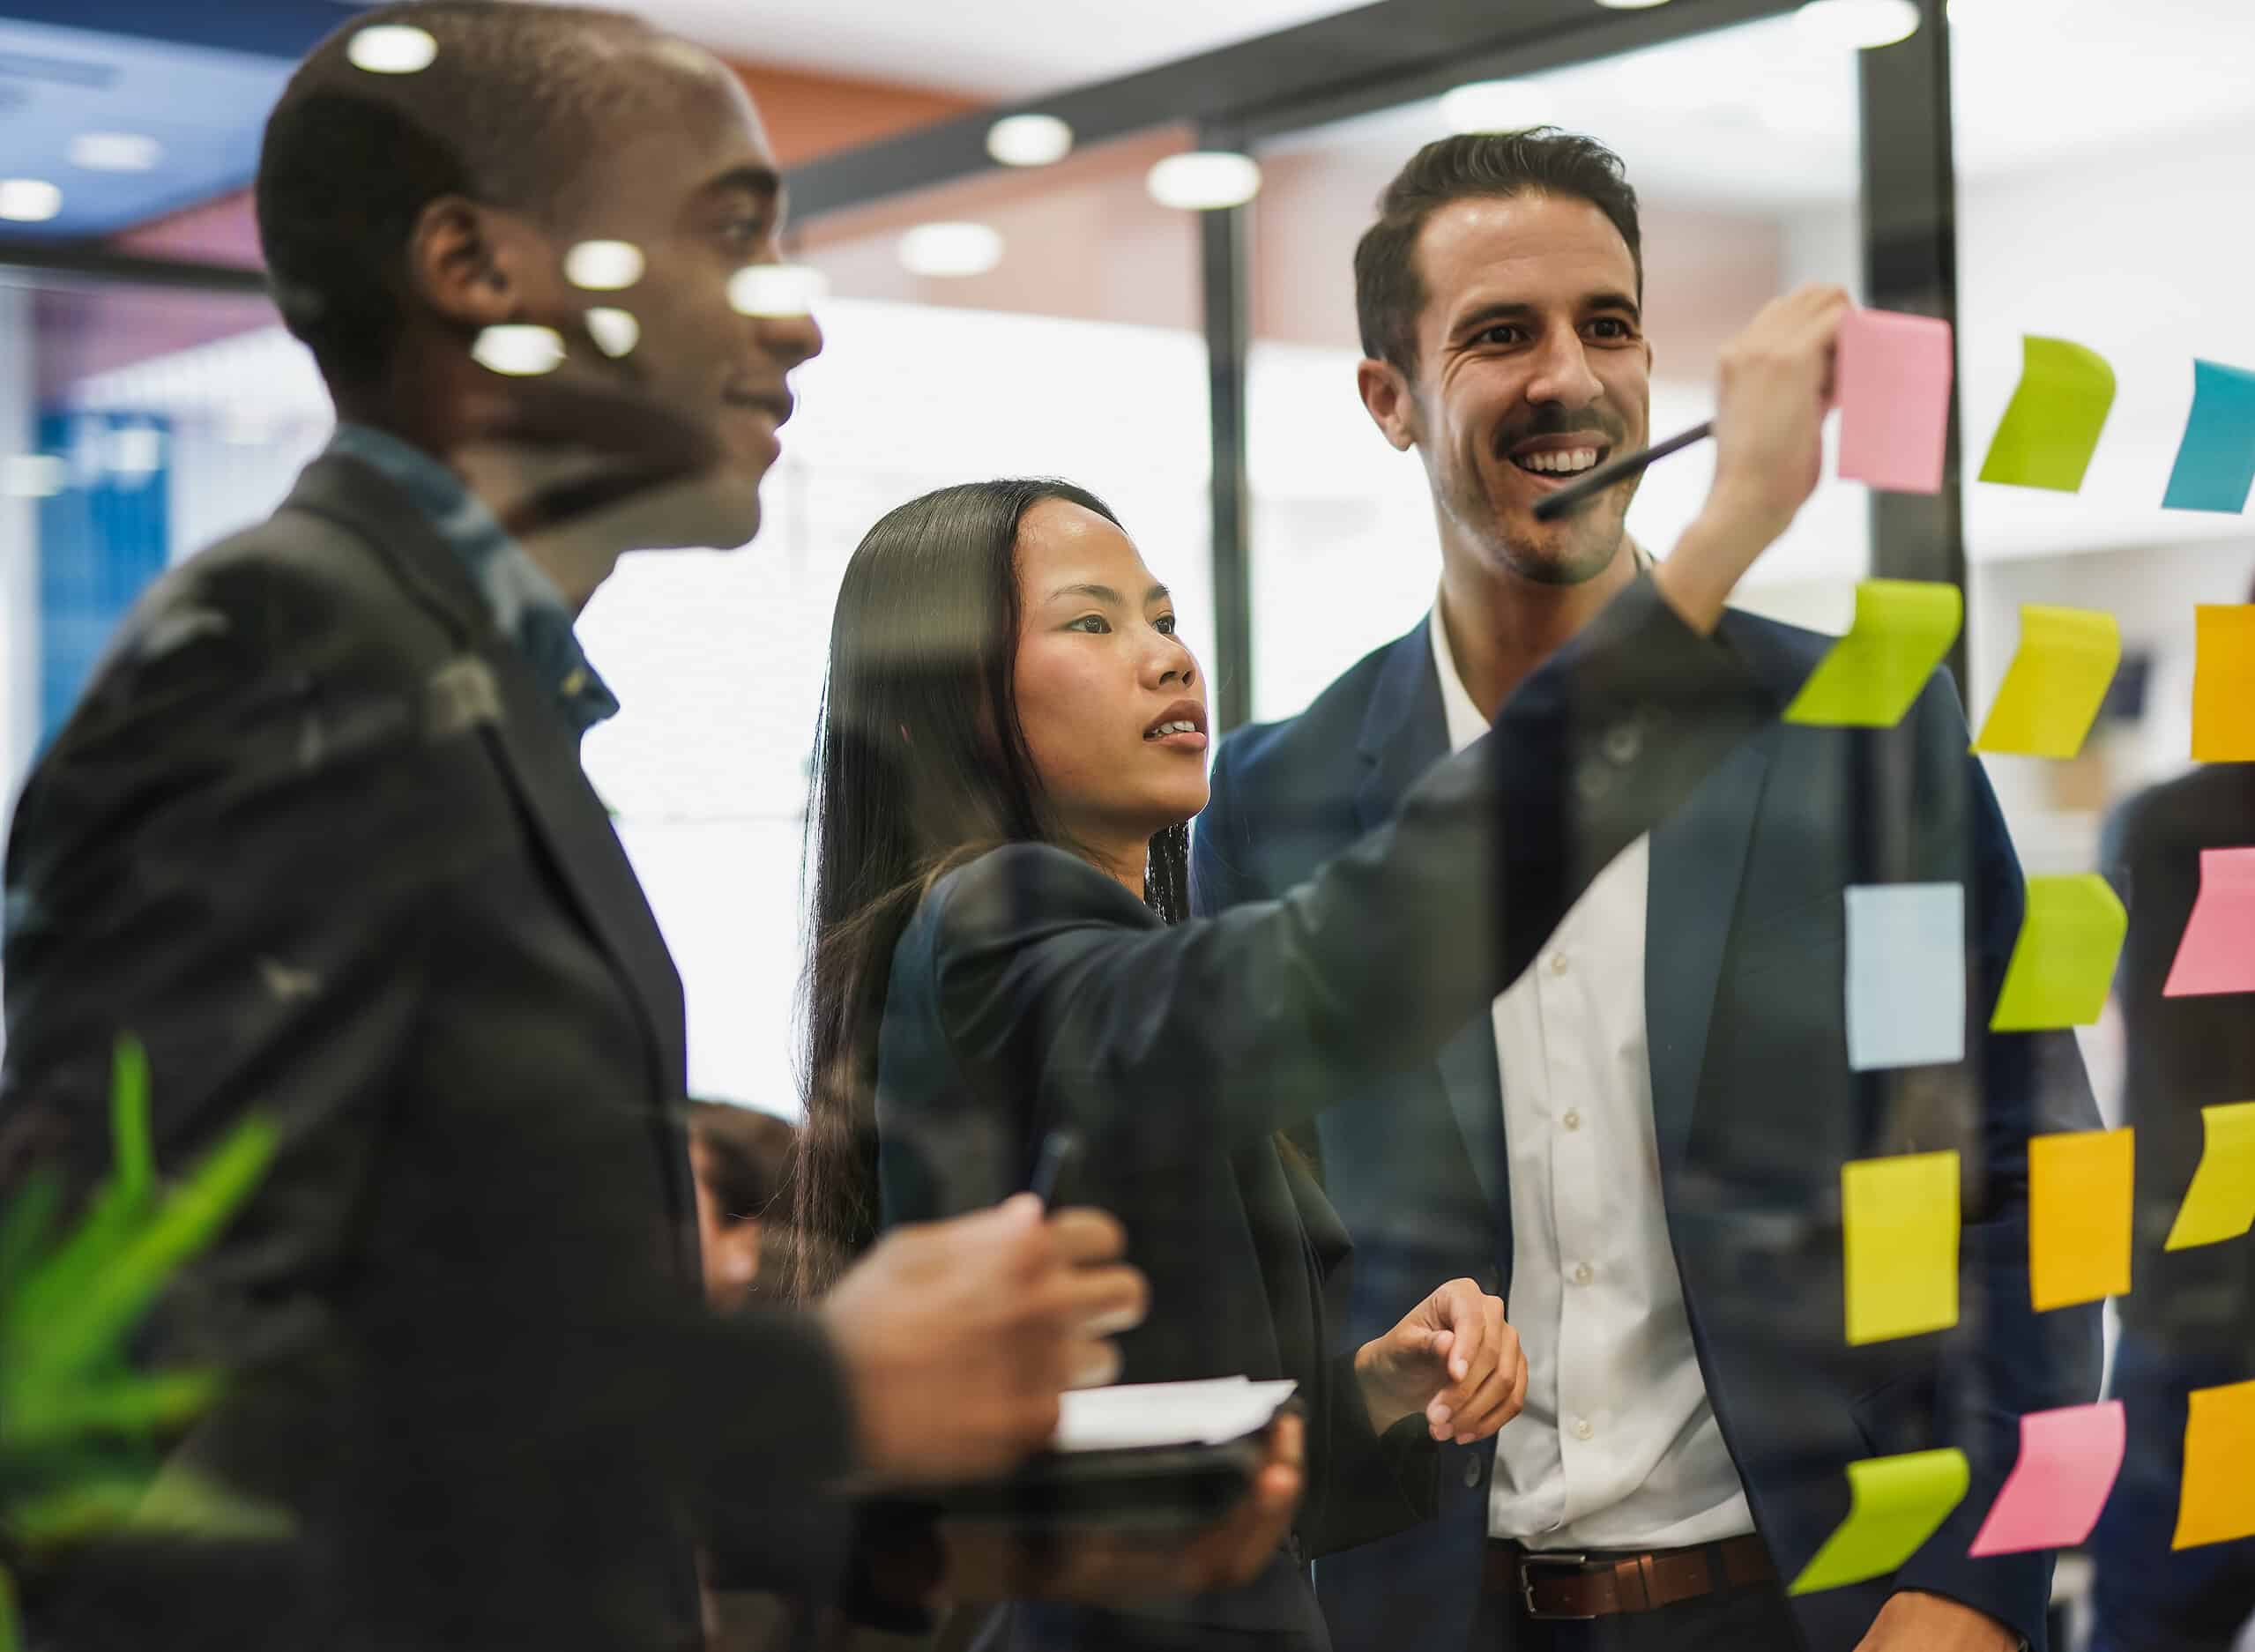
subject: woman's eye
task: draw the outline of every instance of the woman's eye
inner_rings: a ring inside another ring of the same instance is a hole
[[[1170,614],[1159,617],[1155,622],[1155,628],[1164,636],[1172,636],[1176,634],[1177,622],[1175,616]]]
[[[1091,634],[1107,634],[1111,629],[1102,615],[1089,614],[1071,621],[1066,629],[1083,630]]]

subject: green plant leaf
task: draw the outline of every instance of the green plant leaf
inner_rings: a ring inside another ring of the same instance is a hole
[[[41,1254],[63,1202],[63,1179],[53,1166],[43,1166],[28,1176],[12,1201],[0,1213],[0,1324],[5,1323],[7,1306]]]
[[[95,1434],[145,1437],[182,1428],[207,1409],[225,1388],[224,1374],[210,1371],[167,1371],[149,1375],[119,1374],[97,1384],[75,1383],[63,1388],[17,1395],[9,1410],[0,1414],[0,1450],[11,1454],[36,1449]]]
[[[121,1035],[114,1049],[111,1097],[113,1143],[115,1158],[112,1182],[120,1197],[137,1203],[148,1199],[155,1186],[153,1147],[150,1123],[149,1071],[145,1049],[130,1033]]]

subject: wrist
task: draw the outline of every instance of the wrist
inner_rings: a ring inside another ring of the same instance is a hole
[[[1394,1394],[1382,1369],[1383,1338],[1361,1344],[1353,1358],[1354,1375],[1374,1432],[1382,1436],[1396,1423],[1419,1410],[1421,1407],[1404,1403]]]

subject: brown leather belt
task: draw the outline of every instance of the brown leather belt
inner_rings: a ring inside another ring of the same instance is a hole
[[[1484,1583],[1488,1592],[1516,1597],[1527,1617],[1537,1619],[1582,1619],[1648,1611],[1719,1592],[1775,1581],[1776,1573],[1760,1537],[1748,1535],[1704,1545],[1638,1553],[1530,1551],[1514,1542],[1491,1539],[1485,1552]]]

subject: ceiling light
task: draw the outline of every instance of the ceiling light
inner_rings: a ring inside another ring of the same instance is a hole
[[[1916,33],[1920,21],[1919,7],[1912,0],[1809,0],[1796,12],[1797,25],[1806,36],[1835,48],[1869,49],[1895,43]]]
[[[438,43],[428,31],[408,25],[376,25],[359,30],[349,43],[346,55],[352,64],[369,73],[401,75],[417,73],[428,67],[437,56]]]
[[[646,264],[642,250],[634,243],[614,241],[587,241],[574,245],[565,256],[565,274],[571,284],[584,290],[614,291],[632,287],[641,279]]]
[[[155,139],[143,135],[117,132],[89,132],[78,135],[71,140],[69,153],[72,164],[86,170],[126,173],[145,172],[153,169],[162,159],[162,145]]]
[[[1452,132],[1462,134],[1519,130],[1548,123],[1551,117],[1550,100],[1537,89],[1520,81],[1489,80],[1460,85],[1440,98],[1441,118]]]
[[[990,128],[986,144],[990,156],[1001,164],[1016,167],[1038,167],[1053,163],[1066,157],[1074,145],[1073,129],[1061,119],[1045,114],[1021,114],[999,120]]]
[[[493,372],[510,376],[535,376],[553,371],[563,361],[566,352],[562,338],[550,327],[529,324],[502,324],[487,327],[480,332],[472,350],[473,359]]]
[[[1646,9],[1666,4],[1669,0],[1596,0],[1596,4],[1608,9],[1626,10]]]
[[[62,209],[63,191],[49,182],[33,179],[0,179],[0,220],[21,222],[41,222],[55,218]]]
[[[162,432],[150,425],[123,425],[111,431],[107,461],[108,469],[116,475],[135,481],[145,480],[162,468],[164,446]]]
[[[740,268],[731,279],[728,292],[730,305],[738,314],[756,317],[795,317],[808,315],[815,304],[828,294],[828,280],[819,270],[805,265],[763,264]]]
[[[0,497],[31,499],[50,497],[62,492],[68,480],[68,468],[63,458],[53,454],[30,453],[0,457]]]
[[[1217,210],[1242,205],[1257,195],[1261,180],[1258,163],[1249,155],[1225,152],[1193,152],[1166,158],[1155,164],[1147,176],[1147,190],[1159,205],[1183,210]]]
[[[614,359],[622,358],[631,353],[639,342],[639,325],[636,316],[624,309],[605,307],[590,309],[584,318],[589,333],[606,355]]]
[[[918,226],[903,235],[897,249],[900,263],[912,273],[928,278],[958,278],[979,275],[994,269],[1002,257],[1004,244],[1000,234],[986,225],[971,222],[935,222]]]

